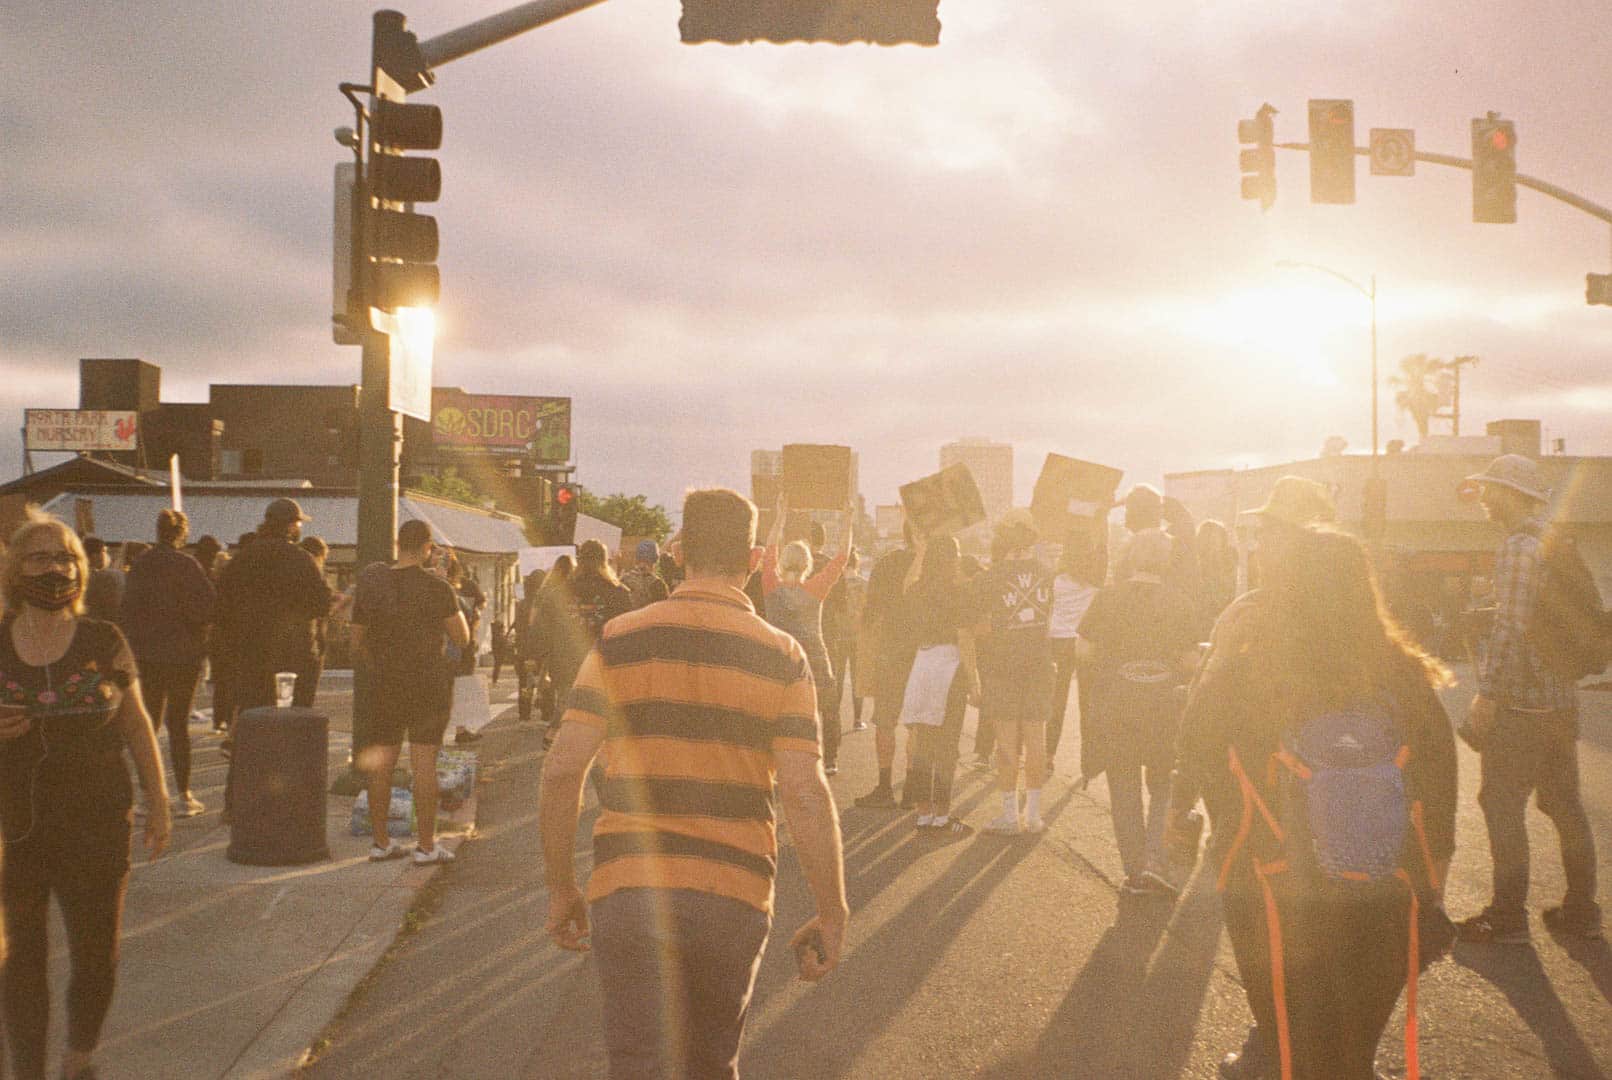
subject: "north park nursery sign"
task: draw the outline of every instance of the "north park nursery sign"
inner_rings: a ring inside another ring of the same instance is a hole
[[[135,451],[138,446],[138,413],[131,410],[70,410],[26,409],[25,414],[25,448],[30,451]]]
[[[531,460],[542,463],[564,463],[570,461],[571,437],[571,398],[471,394],[453,387],[432,389],[433,442],[440,447],[526,455]]]

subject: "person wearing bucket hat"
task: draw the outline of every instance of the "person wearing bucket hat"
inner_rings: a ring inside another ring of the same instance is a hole
[[[1548,929],[1593,941],[1602,937],[1602,914],[1596,899],[1596,855],[1580,789],[1577,749],[1578,715],[1575,683],[1545,663],[1531,636],[1532,623],[1541,616],[1540,596],[1545,582],[1545,512],[1550,493],[1534,460],[1515,454],[1496,457],[1483,472],[1468,477],[1465,486],[1475,484],[1487,517],[1507,531],[1495,564],[1495,618],[1477,669],[1478,689],[1459,733],[1481,753],[1481,780],[1478,800],[1486,822],[1493,866],[1493,895],[1486,909],[1458,924],[1462,941],[1525,945],[1530,938],[1526,906],[1529,871],[1529,841],[1524,820],[1531,793],[1558,830],[1566,887],[1564,902],[1543,912]]]
[[[1269,596],[1256,586],[1236,599],[1215,621],[1206,652],[1188,693],[1188,707],[1182,718],[1174,770],[1165,849],[1197,851],[1200,823],[1191,816],[1199,800],[1198,776],[1215,767],[1225,768],[1225,759],[1197,760],[1181,748],[1203,745],[1208,741],[1195,735],[1195,729],[1211,722],[1202,708],[1193,706],[1202,699],[1198,689],[1207,678],[1219,673],[1256,640],[1269,614]],[[1336,504],[1327,486],[1310,478],[1288,475],[1278,478],[1264,504],[1247,513],[1255,522],[1258,563],[1265,575],[1274,573],[1305,530],[1336,521]],[[1276,1042],[1257,1026],[1250,1028],[1242,1048],[1227,1054],[1220,1064],[1219,1074],[1228,1080],[1262,1078],[1275,1063]],[[1227,922],[1228,935],[1238,956],[1253,956],[1262,947],[1257,935],[1264,932],[1258,918],[1236,918],[1236,911]]]

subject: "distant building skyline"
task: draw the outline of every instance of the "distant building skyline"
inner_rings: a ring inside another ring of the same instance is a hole
[[[1013,477],[1013,445],[981,437],[964,437],[942,446],[939,452],[940,468],[944,469],[958,463],[965,465],[974,477],[988,518],[993,522],[1013,507],[1014,490]]]

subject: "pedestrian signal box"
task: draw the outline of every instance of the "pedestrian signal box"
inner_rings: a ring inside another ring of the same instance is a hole
[[[1312,203],[1351,204],[1355,202],[1354,103],[1350,100],[1312,99],[1308,104]]]

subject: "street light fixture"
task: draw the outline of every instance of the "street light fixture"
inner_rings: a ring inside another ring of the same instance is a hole
[[[1371,355],[1370,362],[1371,396],[1371,468],[1374,479],[1378,474],[1379,464],[1378,360],[1377,331],[1376,283],[1374,272],[1370,277],[1368,286],[1334,269],[1314,263],[1280,259],[1275,265],[1285,269],[1307,269],[1324,273],[1350,286],[1369,301],[1371,312]]]

